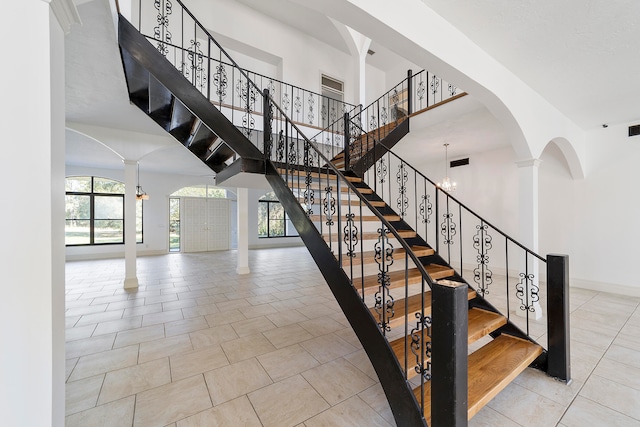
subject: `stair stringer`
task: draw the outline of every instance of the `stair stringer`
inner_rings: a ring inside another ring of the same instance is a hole
[[[212,130],[241,157],[248,159],[263,160],[264,156],[258,148],[248,140],[242,132],[235,126],[198,90],[142,35],[138,31],[133,25],[120,15],[119,20],[119,43],[121,50],[126,50],[128,55],[121,53],[123,64],[127,68],[127,61],[131,59],[147,70],[193,113],[197,117]]]
[[[362,137],[370,138],[377,144],[383,144],[387,149],[391,149],[394,146],[405,136],[410,132],[410,121],[409,117],[407,117],[381,140],[377,141],[374,136],[369,136],[369,134],[363,134]],[[385,150],[379,150],[373,149],[365,153],[351,168],[359,177],[365,172],[369,165],[374,164],[385,154]]]
[[[410,384],[406,381],[401,367],[387,340],[381,333],[377,323],[344,272],[339,266],[334,255],[300,204],[279,174],[272,162],[266,162],[266,178],[284,208],[310,253],[363,347],[376,372],[391,407],[397,425],[406,426],[427,426],[426,422],[420,413],[420,406],[412,393]]]

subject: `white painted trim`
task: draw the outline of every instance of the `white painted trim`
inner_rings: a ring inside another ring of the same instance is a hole
[[[633,297],[640,297],[640,287],[599,282],[591,281],[582,279],[570,278],[570,286],[573,288],[579,288],[603,292],[616,294]]]
[[[616,294],[633,297],[640,297],[640,287],[592,281],[570,277],[570,288],[578,288]],[[539,273],[539,281],[541,288],[546,285],[546,269],[541,266]],[[505,269],[498,267],[490,267],[495,276],[505,276]],[[477,267],[477,264],[473,264],[463,263],[465,274]],[[473,281],[473,276],[466,274],[465,279],[474,287],[477,285]],[[515,269],[509,269],[510,277],[518,277],[519,271]]]
[[[69,34],[72,25],[77,24],[82,25],[82,23],[78,12],[73,0],[44,0],[45,2],[49,2],[52,10],[65,34]]]
[[[70,254],[66,255],[65,259],[67,262],[72,261],[96,260],[109,259],[120,258],[124,258],[124,250],[117,252],[99,253],[77,254]],[[168,252],[165,250],[148,250],[142,251],[142,250],[137,253],[137,257],[146,256],[151,256],[166,255]]]

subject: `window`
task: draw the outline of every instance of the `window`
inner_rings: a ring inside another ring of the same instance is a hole
[[[124,244],[124,183],[106,178],[94,177],[67,177],[66,182],[66,200],[65,207],[66,213],[65,236],[66,246],[116,244]],[[143,239],[142,221],[143,209],[142,200],[136,200],[136,243],[142,243]]]
[[[286,237],[295,237],[299,235],[285,212],[283,207],[276,198],[274,193],[270,192],[258,200],[258,238]]]
[[[180,243],[180,198],[170,197],[169,202],[169,252],[179,252],[181,248]]]
[[[226,190],[212,186],[206,185],[197,185],[199,186],[184,187],[170,195],[173,197],[186,197],[221,198],[226,198],[227,196]]]

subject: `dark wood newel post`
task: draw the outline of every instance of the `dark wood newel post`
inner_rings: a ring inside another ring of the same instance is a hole
[[[349,113],[344,113],[344,155],[345,171],[349,170],[350,158],[350,122]]]
[[[462,427],[468,425],[467,415],[468,409],[468,363],[467,359],[468,347],[468,284],[450,281],[441,283],[435,282],[432,289],[432,339],[431,420],[430,426],[441,427]]]
[[[269,94],[269,89],[264,88],[263,93],[263,144],[264,156],[265,162],[271,159],[272,151],[272,137],[273,139],[272,130],[272,118],[270,101]]]
[[[547,289],[548,295],[547,304],[548,350],[548,359],[547,374],[569,384],[571,380],[570,363],[570,313],[569,290],[569,255],[548,254],[547,259]]]

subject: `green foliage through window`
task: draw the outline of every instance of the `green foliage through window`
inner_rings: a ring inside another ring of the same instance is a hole
[[[94,177],[68,177],[65,184],[66,192],[66,198],[65,209],[66,213],[65,236],[65,242],[67,246],[80,245],[124,244],[124,183],[106,178]],[[142,223],[143,209],[142,200],[136,200],[136,242],[142,243],[143,237]]]
[[[275,197],[275,193],[269,192],[258,201],[258,236],[261,238],[286,237],[291,237],[298,236],[297,231],[286,214],[283,207]]]

